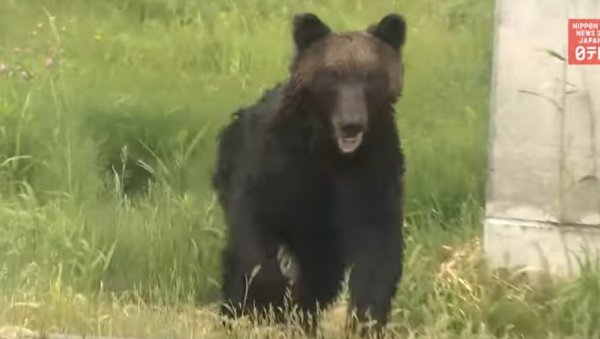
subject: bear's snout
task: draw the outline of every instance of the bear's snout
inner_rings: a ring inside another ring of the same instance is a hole
[[[341,125],[341,132],[343,137],[348,138],[356,137],[359,133],[363,132],[363,126],[361,123],[355,122],[347,122]]]
[[[333,116],[332,122],[334,126],[335,139],[338,147],[341,152],[345,154],[352,153],[358,149],[363,140],[363,136],[367,128],[368,118],[366,102],[363,88],[359,85],[344,85],[340,90],[337,104],[337,108]]]
[[[365,129],[365,124],[358,122],[354,122],[341,122],[337,128],[335,128],[335,137],[337,145],[339,149],[342,153],[347,154],[352,153],[358,149],[362,142]]]

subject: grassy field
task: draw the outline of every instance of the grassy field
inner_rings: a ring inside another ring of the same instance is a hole
[[[314,11],[335,29],[362,29],[393,10],[405,14],[409,27],[406,55],[406,89],[397,114],[408,165],[406,272],[394,305],[389,337],[462,338],[525,337],[534,338],[600,338],[600,277],[597,266],[586,267],[578,280],[567,282],[546,278],[535,284],[522,272],[490,272],[482,261],[479,241],[484,191],[493,6],[492,0],[326,0],[191,1],[187,0],[1,0],[0,5],[0,255],[0,327],[11,325],[42,331],[111,335],[210,338],[225,337],[214,312],[219,292],[219,254],[224,236],[222,216],[208,183],[214,160],[215,134],[234,110],[257,99],[263,90],[284,78],[291,53],[290,18],[294,12]],[[234,337],[260,337],[267,333],[286,338],[298,336],[297,328],[254,327],[240,320]],[[337,338],[341,327],[344,296],[329,314],[323,328],[328,337]]]

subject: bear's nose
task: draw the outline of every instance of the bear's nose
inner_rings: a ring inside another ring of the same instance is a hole
[[[362,132],[363,128],[362,124],[358,123],[346,123],[341,126],[341,132],[343,133],[344,137],[353,137],[357,135],[361,132]]]

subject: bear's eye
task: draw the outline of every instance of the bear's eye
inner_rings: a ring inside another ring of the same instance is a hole
[[[335,70],[331,70],[327,69],[328,70],[323,70],[317,73],[315,78],[315,82],[317,86],[329,86],[335,84],[339,79],[339,74]]]
[[[367,83],[376,84],[381,83],[385,80],[385,76],[383,74],[376,72],[370,72],[365,75],[365,79]]]

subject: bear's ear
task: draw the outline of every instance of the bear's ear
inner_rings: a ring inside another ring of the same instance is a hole
[[[396,50],[399,50],[405,42],[406,36],[406,23],[404,17],[398,14],[389,14],[381,19],[381,20],[378,24],[369,26],[367,32],[377,37],[389,45]]]
[[[293,19],[293,37],[297,53],[300,52],[316,41],[326,36],[331,33],[331,29],[325,24],[313,13],[296,14]]]

